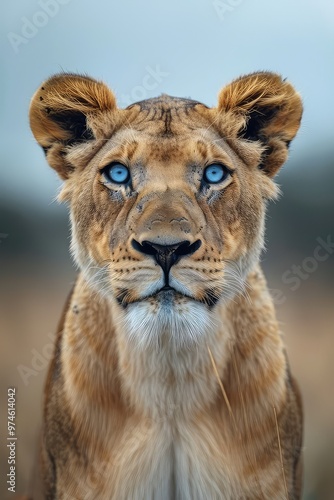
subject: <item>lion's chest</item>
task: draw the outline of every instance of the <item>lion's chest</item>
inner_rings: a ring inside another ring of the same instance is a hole
[[[189,424],[177,422],[172,424],[164,422],[145,426],[140,426],[127,432],[119,442],[117,449],[113,451],[108,472],[105,476],[104,491],[100,498],[106,498],[111,494],[110,498],[141,500],[151,499],[158,500],[181,500],[228,499],[240,497],[239,485],[236,479],[236,474],[231,465],[231,459],[221,437],[211,429],[207,422]]]
[[[118,409],[111,407],[103,409],[93,404],[85,405],[85,417],[94,432],[86,437],[91,444],[88,472],[79,469],[67,471],[70,478],[79,478],[78,497],[88,499],[174,500],[233,499],[240,497],[240,479],[236,470],[235,457],[231,456],[229,434],[217,404],[217,397],[219,389],[207,347],[216,353],[218,371],[223,372],[225,368],[228,336],[226,331],[219,340],[215,332],[211,332],[212,338],[203,336],[202,344],[191,349],[149,350],[130,349],[126,342],[118,342],[119,370],[124,408]],[[107,377],[103,386],[108,387]],[[99,454],[95,441],[99,442]]]
[[[241,487],[241,479],[237,469],[236,455],[232,455],[230,438],[224,429],[224,422],[217,426],[217,419],[209,411],[191,417],[172,414],[164,418],[140,418],[128,417],[116,431],[112,425],[102,431],[104,446],[99,455],[92,449],[88,470],[73,470],[68,474],[79,479],[78,497],[87,500],[99,499],[138,500],[214,500],[242,498]]]

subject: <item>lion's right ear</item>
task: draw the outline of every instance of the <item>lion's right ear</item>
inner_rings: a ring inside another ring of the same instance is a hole
[[[44,150],[50,165],[56,170],[62,179],[67,179],[72,168],[66,161],[66,148],[73,144],[103,137],[105,133],[106,120],[100,120],[102,115],[116,110],[116,100],[110,89],[103,83],[85,76],[64,73],[52,77],[42,84],[32,98],[30,109],[30,125],[35,138]],[[108,119],[109,126],[112,125]]]

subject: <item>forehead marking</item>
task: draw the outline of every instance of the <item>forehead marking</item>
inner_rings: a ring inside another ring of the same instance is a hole
[[[177,98],[163,95],[159,97],[145,100],[131,105],[126,109],[139,108],[137,116],[134,121],[134,124],[142,124],[154,121],[160,121],[163,125],[162,129],[155,134],[164,137],[169,137],[176,133],[173,129],[172,124],[173,119],[178,118],[178,121],[193,128],[190,123],[185,123],[184,117],[188,117],[191,111],[200,103],[189,99]]]

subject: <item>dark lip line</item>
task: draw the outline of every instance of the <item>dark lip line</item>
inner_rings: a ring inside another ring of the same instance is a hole
[[[188,298],[196,302],[207,305],[211,310],[215,306],[219,299],[219,298],[214,299],[216,300],[211,299],[211,301],[203,300],[198,300],[191,296],[180,292],[174,288],[168,285],[164,285],[163,287],[158,290],[154,293],[145,296],[140,298],[140,299],[129,302],[125,302],[122,298],[118,297],[116,299],[119,305],[124,309],[125,309],[130,305],[138,303],[148,299],[153,298],[162,292],[174,292],[178,293],[184,297]]]
[[[174,292],[178,293],[183,296],[195,301],[194,297],[191,296],[186,294],[182,294],[179,292],[174,288],[168,285],[164,285],[164,286],[155,292],[144,296],[137,300],[135,300],[130,302],[126,302],[121,298],[117,297],[119,298],[116,299],[119,304],[120,305],[125,309],[128,305],[138,303],[148,299],[151,298],[155,297],[157,295],[162,292]]]

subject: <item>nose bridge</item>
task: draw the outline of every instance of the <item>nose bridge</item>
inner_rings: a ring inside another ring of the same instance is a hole
[[[194,202],[184,191],[178,190],[172,190],[168,188],[164,191],[145,194],[137,203],[134,216],[137,220],[134,226],[136,229],[136,239],[141,243],[146,240],[152,241],[164,245],[171,245],[178,241],[187,240],[191,243],[195,241],[199,225],[194,213]]]

